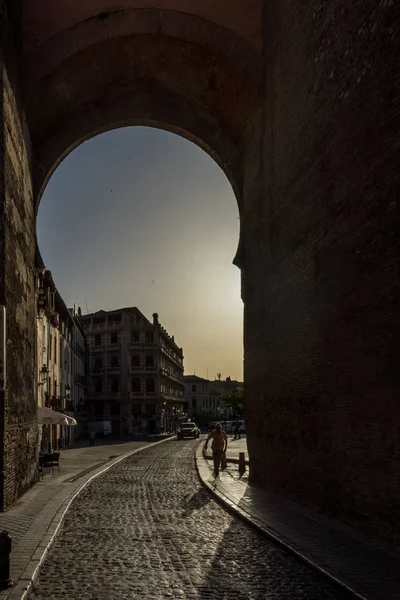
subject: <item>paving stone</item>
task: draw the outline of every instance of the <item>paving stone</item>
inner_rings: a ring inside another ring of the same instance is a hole
[[[180,599],[245,600],[254,599],[337,600],[343,596],[317,575],[217,504],[199,482],[194,467],[194,450],[197,442],[189,441],[178,442],[172,441],[144,451],[124,461],[86,487],[72,504],[59,534],[48,554],[31,595],[31,600],[48,600],[65,597],[83,600],[121,600],[125,598],[147,600]]]

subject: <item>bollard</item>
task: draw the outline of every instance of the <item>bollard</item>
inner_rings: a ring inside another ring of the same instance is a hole
[[[246,470],[245,455],[245,453],[244,452],[240,452],[239,455],[239,469],[238,467],[239,473],[243,474]]]
[[[7,531],[2,531],[0,534],[0,589],[4,589],[13,585],[10,576],[10,556],[11,552],[12,540]]]

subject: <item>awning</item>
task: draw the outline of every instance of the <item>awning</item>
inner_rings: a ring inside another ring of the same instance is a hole
[[[74,425],[78,425],[75,419],[59,412],[46,407],[37,407],[37,422],[40,424],[63,425],[71,426]]]

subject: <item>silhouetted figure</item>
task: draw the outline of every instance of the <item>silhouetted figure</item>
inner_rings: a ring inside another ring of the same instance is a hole
[[[211,450],[212,448],[214,467],[214,473],[216,477],[219,473],[221,462],[225,455],[227,447],[227,437],[225,432],[221,428],[220,423],[217,423],[214,430],[210,433],[206,441],[205,446],[205,450],[207,449],[208,441],[212,438]]]

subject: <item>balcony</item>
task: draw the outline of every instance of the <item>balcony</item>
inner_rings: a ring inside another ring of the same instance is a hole
[[[185,397],[183,396],[179,396],[173,395],[166,393],[161,393],[161,396],[162,400],[176,403],[176,404],[181,403],[183,404],[185,401]]]
[[[133,399],[143,398],[144,399],[150,399],[155,400],[158,396],[158,392],[149,392],[141,391],[139,392],[130,392],[130,398]]]
[[[96,352],[104,352],[105,348],[105,345],[103,344],[99,345],[92,345],[89,347],[89,351],[93,353]]]
[[[145,396],[145,392],[139,391],[131,391],[130,393],[130,397],[131,399],[138,398],[144,398]]]
[[[107,374],[119,374],[121,371],[121,366],[108,366],[107,369]]]
[[[108,352],[119,351],[121,350],[121,342],[108,342],[107,345],[107,350]]]
[[[138,365],[140,366],[131,366],[130,369],[130,373],[143,373],[150,372],[154,373],[157,372],[157,366],[154,365],[152,366]]]

